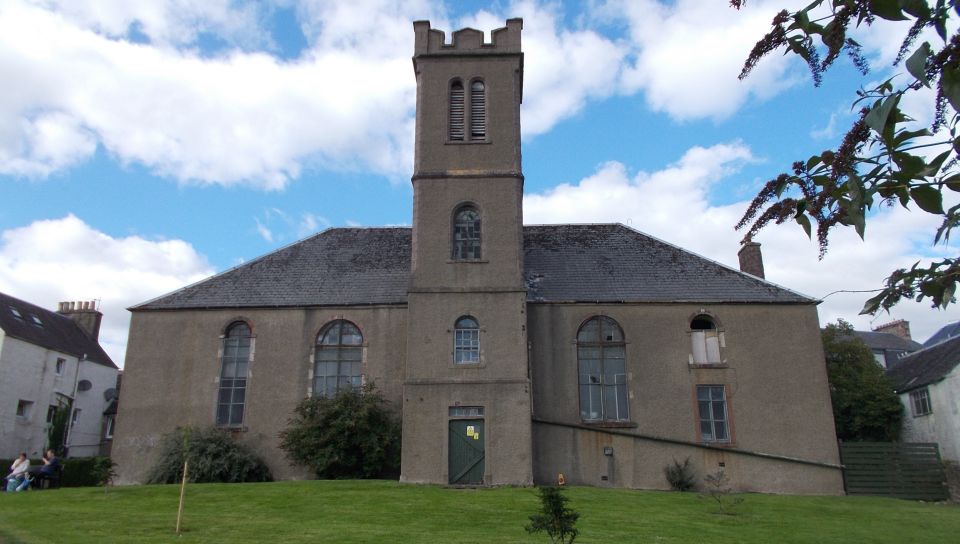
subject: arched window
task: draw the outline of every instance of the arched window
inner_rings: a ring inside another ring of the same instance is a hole
[[[452,260],[481,260],[481,217],[476,208],[469,204],[458,209],[454,216]]]
[[[455,343],[454,362],[458,364],[471,363],[480,363],[480,334],[479,325],[476,319],[470,316],[463,316],[456,321],[455,328]]]
[[[624,421],[629,419],[625,363],[625,344],[622,330],[616,321],[606,316],[596,316],[585,322],[578,331],[577,340],[581,419],[588,421]]]
[[[470,104],[470,140],[484,140],[486,137],[486,107],[485,86],[482,80],[476,80],[471,83]]]
[[[701,314],[696,316],[691,320],[690,327],[692,354],[692,360],[694,364],[717,364],[721,363],[720,349],[720,339],[716,324],[713,318],[705,314]]]
[[[241,321],[236,321],[229,326],[223,340],[217,411],[217,425],[224,426],[242,426],[245,400],[245,393],[251,349],[252,334],[249,326]]]
[[[313,392],[313,396],[334,396],[339,390],[356,389],[361,386],[362,335],[357,327],[349,321],[337,320],[328,324],[318,335],[315,350],[315,358]]]
[[[449,131],[449,139],[452,141],[463,141],[465,132],[465,119],[464,100],[465,96],[463,83],[458,80],[452,83],[450,89]]]

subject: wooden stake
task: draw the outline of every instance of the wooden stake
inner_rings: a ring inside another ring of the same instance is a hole
[[[176,534],[181,535],[181,525],[184,501],[186,484],[188,477],[188,459],[185,459],[183,472],[183,476],[181,484],[176,528]]]

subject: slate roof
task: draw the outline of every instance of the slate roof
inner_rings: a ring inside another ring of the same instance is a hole
[[[814,304],[815,300],[676,247],[619,224],[596,225],[549,225],[524,227],[525,278],[530,302],[688,302],[787,303]],[[333,305],[405,304],[409,284],[411,228],[332,228],[187,287],[136,306],[130,310],[251,307],[291,307]]]
[[[44,348],[79,357],[86,355],[88,361],[112,368],[118,368],[98,342],[89,337],[71,318],[29,303],[0,292],[0,328],[7,335]],[[20,319],[13,313],[13,308],[21,315]],[[39,325],[33,318],[39,319]]]
[[[915,341],[906,339],[891,333],[871,331],[853,331],[866,345],[872,349],[883,350],[891,350],[912,352],[921,349],[923,345]]]
[[[941,328],[925,342],[923,344],[924,347],[929,347],[948,339],[956,336],[960,336],[960,321],[947,325]]]
[[[945,341],[905,356],[885,373],[892,381],[895,389],[899,394],[934,383],[946,377],[960,362],[960,337],[955,337]]]

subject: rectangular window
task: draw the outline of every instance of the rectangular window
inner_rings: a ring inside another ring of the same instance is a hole
[[[55,368],[55,373],[59,376],[63,375],[65,368],[66,360],[63,358],[57,358]]]
[[[29,419],[32,407],[34,403],[31,401],[23,400],[19,400],[17,405],[16,416],[19,418]]]
[[[81,409],[77,408],[73,410],[71,422],[71,427],[76,426],[80,417]]]
[[[924,387],[924,388],[910,392],[910,396],[913,415],[915,417],[923,416],[932,413],[932,408],[929,396],[928,388]]]
[[[106,420],[106,424],[104,436],[107,439],[112,439],[114,430],[114,416],[108,416]]]
[[[480,406],[453,406],[449,408],[449,417],[454,418],[473,418],[484,417],[484,407]]]
[[[479,329],[457,329],[455,332],[455,363],[478,363],[480,359],[479,355],[480,333]]]
[[[697,385],[697,392],[698,412],[701,441],[706,442],[730,442],[728,418],[725,396],[725,385]]]
[[[46,424],[52,424],[57,412],[57,406],[53,405],[49,405],[47,414],[46,419]]]

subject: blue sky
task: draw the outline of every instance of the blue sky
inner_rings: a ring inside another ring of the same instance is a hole
[[[328,227],[406,225],[411,222],[411,172],[415,83],[412,69],[413,19],[429,19],[434,27],[448,32],[468,25],[489,32],[510,17],[524,17],[525,91],[522,112],[526,223],[620,222],[734,267],[740,236],[732,227],[759,186],[796,160],[835,145],[852,120],[849,106],[857,87],[890,76],[901,30],[885,24],[859,37],[873,70],[864,80],[843,60],[815,90],[803,65],[791,57],[771,56],[744,82],[736,80],[742,62],[779,7],[807,3],[753,0],[739,13],[722,1],[467,2],[359,0],[349,2],[277,0],[273,2],[158,0],[1,0],[0,9],[0,159],[0,290],[52,309],[61,300],[100,299],[105,318],[102,341],[118,363],[123,360],[129,316],[125,308],[218,272]],[[935,219],[920,212],[887,208],[875,214],[863,243],[851,232],[838,232],[824,261],[798,227],[771,228],[761,234],[768,280],[818,298],[837,290],[875,289],[889,270],[954,250],[930,245]],[[820,305],[821,323],[844,317],[864,329],[898,318],[908,319],[920,341],[960,314],[910,302],[876,318],[856,316],[867,294],[837,294]]]

